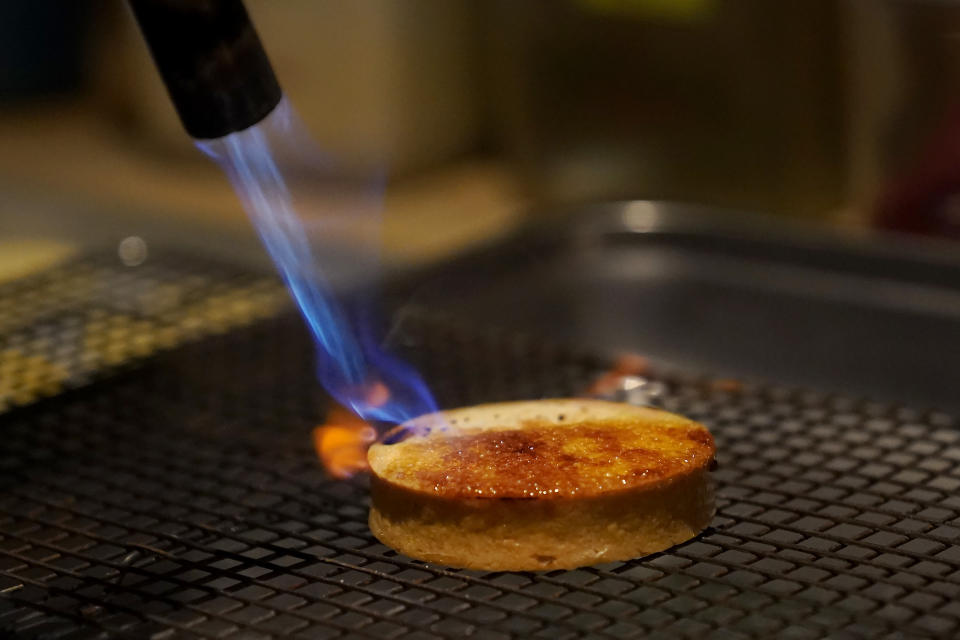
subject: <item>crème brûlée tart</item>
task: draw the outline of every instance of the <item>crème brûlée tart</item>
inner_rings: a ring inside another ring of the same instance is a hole
[[[399,426],[370,448],[371,490],[370,528],[379,541],[411,557],[456,567],[487,570],[554,570],[634,558],[663,550],[694,537],[708,525],[715,511],[711,468],[716,450],[711,434],[699,423],[661,410],[598,400],[556,399],[481,405],[426,415]]]

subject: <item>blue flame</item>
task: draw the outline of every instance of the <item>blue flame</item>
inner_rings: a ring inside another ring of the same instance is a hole
[[[314,250],[275,152],[286,145],[299,153],[308,141],[304,129],[296,125],[293,112],[284,99],[264,121],[245,130],[214,140],[196,142],[198,147],[217,162],[228,176],[244,207],[301,311],[315,339],[318,355],[318,375],[321,383],[336,400],[351,408],[364,419],[396,423],[436,410],[435,402],[418,373],[408,364],[381,349],[358,298],[346,299],[335,295],[321,265],[322,254]],[[389,389],[389,399],[383,403],[372,392],[380,384]],[[317,181],[330,181],[331,175],[315,176]],[[379,195],[381,188],[373,187],[367,190]],[[349,218],[353,211],[339,211]],[[362,208],[356,204],[344,206]],[[334,171],[328,166],[328,175]]]

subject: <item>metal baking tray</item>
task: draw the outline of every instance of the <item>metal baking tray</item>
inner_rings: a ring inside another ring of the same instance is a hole
[[[766,219],[677,204],[640,201],[586,208],[570,214],[564,223],[535,228],[413,279],[410,290],[417,303],[481,323],[544,335],[560,341],[606,351],[631,350],[690,369],[860,395],[960,412],[960,247],[893,237],[842,235]]]

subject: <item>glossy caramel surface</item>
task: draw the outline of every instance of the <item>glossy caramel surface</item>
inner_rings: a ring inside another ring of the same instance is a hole
[[[405,425],[384,440],[395,444],[375,444],[368,453],[372,471],[384,480],[411,490],[449,498],[540,499],[588,497],[651,485],[710,465],[716,449],[711,435],[702,425],[667,412],[607,402],[584,400],[543,400],[472,407],[421,418]]]

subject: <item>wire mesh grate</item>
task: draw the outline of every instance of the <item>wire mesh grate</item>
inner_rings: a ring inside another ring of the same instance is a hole
[[[0,413],[89,383],[150,356],[213,333],[219,333],[276,315],[289,307],[289,301],[281,283],[275,277],[253,274],[211,261],[160,250],[162,258],[133,268],[125,266],[116,255],[98,253],[87,255],[26,278],[0,285]]]
[[[953,637],[960,625],[960,433],[949,416],[804,391],[663,373],[658,404],[707,423],[718,442],[718,514],[707,532],[686,544],[641,560],[542,574],[455,570],[405,558],[375,541],[366,525],[367,495],[363,477],[347,482],[326,478],[311,446],[310,430],[323,418],[326,403],[313,381],[312,348],[297,319],[287,315],[212,337],[150,360],[139,370],[9,412],[0,421],[0,632],[42,638],[463,638],[820,638]],[[577,394],[609,366],[604,359],[424,313],[407,313],[395,335],[399,347],[420,366],[444,407],[515,398]]]

